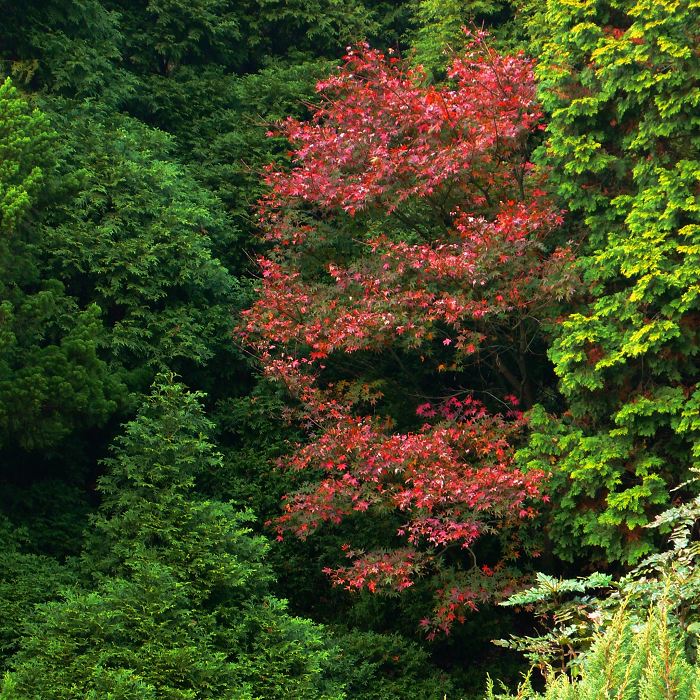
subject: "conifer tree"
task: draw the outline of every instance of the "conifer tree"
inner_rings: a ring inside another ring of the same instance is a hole
[[[535,435],[522,461],[529,467],[551,468],[558,497],[550,533],[559,555],[570,560],[583,546],[603,559],[634,562],[651,549],[651,532],[644,527],[669,499],[669,489],[686,480],[689,469],[700,457],[700,392],[698,388],[700,335],[700,57],[697,50],[700,25],[698,0],[623,0],[570,2],[551,0],[534,15],[540,61],[538,71],[542,104],[551,117],[545,156],[552,168],[552,179],[569,211],[577,238],[583,239],[578,265],[589,292],[559,326],[550,353],[568,409],[561,419],[554,419],[537,410],[532,416]]]
[[[0,448],[12,443],[30,449],[51,447],[76,428],[100,425],[115,408],[113,398],[117,385],[98,353],[103,331],[98,308],[93,305],[80,306],[65,290],[65,286],[46,269],[36,222],[37,209],[45,202],[54,161],[51,150],[55,148],[56,135],[44,114],[30,106],[8,79],[0,87]]]
[[[320,690],[321,668],[326,656],[320,631],[309,622],[287,615],[284,603],[266,593],[270,577],[263,562],[267,546],[263,538],[252,535],[247,525],[251,517],[226,503],[203,500],[195,492],[196,477],[203,469],[219,466],[220,458],[206,436],[212,426],[202,413],[200,394],[189,392],[170,377],[161,374],[138,415],[116,441],[99,486],[104,499],[96,516],[82,560],[88,582],[84,588],[66,590],[62,601],[47,604],[26,627],[26,637],[0,694],[2,700],[37,698],[48,700],[87,698],[237,699],[302,697],[309,698],[341,697]]]

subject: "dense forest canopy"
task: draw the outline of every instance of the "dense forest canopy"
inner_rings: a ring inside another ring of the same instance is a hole
[[[700,1],[690,0],[100,0],[0,0],[0,619],[0,700],[440,699],[700,698],[698,535],[700,496]]]

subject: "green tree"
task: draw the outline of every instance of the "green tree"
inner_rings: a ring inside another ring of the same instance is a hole
[[[494,30],[503,29],[510,18],[510,4],[505,0],[470,0],[466,3],[462,0],[420,0],[415,3],[414,20],[416,27],[413,32],[411,47],[415,54],[415,62],[424,66],[431,74],[443,77],[451,56],[461,53],[469,41],[464,29],[487,26]]]
[[[67,590],[62,601],[47,604],[26,626],[26,635],[0,696],[5,700],[33,697],[47,699],[105,698],[282,698],[340,698],[339,693],[322,691],[322,667],[327,656],[320,629],[306,621],[288,616],[283,603],[267,594],[270,575],[262,561],[268,548],[263,539],[249,533],[250,514],[235,511],[231,505],[197,497],[195,483],[202,470],[219,465],[221,458],[206,437],[213,425],[203,415],[199,394],[189,392],[170,377],[160,375],[138,415],[116,441],[99,486],[103,499],[81,560],[88,582],[86,587]]]
[[[109,332],[104,345],[111,361],[128,370],[140,370],[145,366],[165,366],[182,372],[204,365],[218,353],[230,356],[233,349],[227,337],[231,313],[238,294],[236,280],[218,258],[218,253],[236,245],[236,233],[216,197],[199,185],[173,156],[172,138],[131,118],[58,101],[55,120],[65,137],[61,170],[76,183],[46,220],[44,229],[50,265],[78,299],[98,304]]]
[[[82,305],[67,293],[63,282],[50,274],[42,251],[43,243],[37,223],[38,210],[46,202],[54,163],[51,153],[57,139],[44,114],[32,108],[7,79],[0,87],[0,447],[13,443],[32,450],[54,446],[76,429],[102,424],[116,408],[114,397],[118,392],[118,382],[110,376],[107,364],[100,358],[99,345],[104,336],[98,307],[90,303]]]
[[[552,469],[557,508],[552,514],[551,533],[557,553],[568,560],[586,549],[602,559],[633,562],[651,549],[650,532],[643,528],[669,499],[669,489],[685,480],[689,467],[700,459],[700,402],[698,353],[700,348],[700,56],[697,51],[700,23],[698,0],[585,0],[576,3],[550,0],[533,21],[540,58],[539,75],[541,100],[551,117],[544,156],[562,198],[571,213],[573,235],[584,239],[578,267],[590,292],[559,326],[550,353],[568,411],[556,419],[539,410],[532,414],[533,435],[529,449],[521,454],[523,463]]]
[[[437,674],[435,668],[431,666],[428,653],[414,642],[409,641],[397,634],[381,634],[370,632],[348,631],[344,633],[339,631],[337,638],[338,648],[332,658],[332,671],[334,679],[344,682],[347,695],[355,700],[385,700],[389,698],[419,700],[434,700],[446,694],[451,695],[452,684],[445,674]]]
[[[107,9],[101,0],[29,0],[20,4],[11,0],[0,0],[0,14],[3,18],[0,47],[0,74],[9,73],[18,84],[35,89],[44,88],[67,95],[93,98],[98,97],[111,103],[118,102],[123,93],[125,74],[120,68],[122,38],[117,14]]]
[[[68,569],[49,557],[41,556],[25,551],[28,539],[25,531],[15,528],[9,520],[0,515],[0,569],[2,573],[0,580],[0,672],[4,671],[8,660],[17,651],[22,628],[27,619],[32,613],[34,606],[52,599],[58,598],[60,589],[72,582],[74,578]]]

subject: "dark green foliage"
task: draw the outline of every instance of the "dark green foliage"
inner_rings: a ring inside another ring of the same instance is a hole
[[[420,0],[416,3],[415,20],[417,27],[412,43],[416,62],[422,65],[432,73],[439,75],[443,74],[451,56],[460,52],[470,40],[465,34],[464,29],[473,30],[475,26],[481,27],[485,24],[490,24],[498,15],[503,13],[506,3],[499,0]]]
[[[98,304],[110,333],[106,341],[111,359],[131,370],[143,365],[179,367],[177,363],[204,364],[218,352],[232,354],[227,332],[237,291],[236,281],[215,256],[213,248],[222,250],[235,245],[235,233],[215,197],[200,187],[172,157],[170,139],[164,134],[127,117],[109,115],[58,102],[56,120],[66,137],[63,170],[77,177],[75,190],[44,230],[52,265],[76,296]]]
[[[221,460],[206,437],[212,426],[202,413],[199,394],[192,394],[168,377],[161,376],[135,420],[126,426],[124,435],[117,439],[99,486],[105,500],[94,520],[81,564],[92,585],[65,593],[63,601],[47,604],[28,625],[21,650],[13,662],[15,669],[0,695],[3,699],[35,697],[39,698],[132,697],[177,698],[336,697],[319,689],[321,668],[327,654],[319,630],[309,622],[288,617],[281,602],[266,594],[270,577],[262,561],[268,546],[245,527],[251,516],[234,510],[229,504],[201,499],[193,490],[198,473]]]
[[[344,684],[347,697],[356,700],[385,700],[389,698],[400,700],[434,700],[446,694],[452,697],[453,687],[446,675],[437,673],[430,663],[428,654],[416,644],[396,634],[379,634],[371,632],[348,631],[334,636],[338,647],[331,660],[331,676]]]
[[[95,306],[81,312],[75,302],[66,296],[60,283],[43,282],[41,290],[14,302],[5,301],[2,310],[2,358],[0,362],[0,394],[3,400],[0,415],[0,429],[3,441],[15,441],[27,449],[38,449],[57,444],[79,427],[103,424],[116,405],[110,396],[118,385],[107,373],[107,366],[98,356],[97,345],[103,335],[98,311]]]
[[[8,660],[17,649],[22,630],[35,605],[58,597],[59,590],[70,583],[73,578],[67,569],[51,558],[28,553],[23,549],[29,544],[26,533],[13,527],[9,520],[0,515],[0,617],[0,673],[4,671]]]
[[[28,552],[45,554],[60,560],[79,554],[83,543],[83,533],[95,505],[81,480],[82,470],[81,465],[72,465],[75,473],[68,472],[61,478],[38,478],[22,485],[7,483],[0,494],[0,512],[4,512],[11,521],[21,523],[28,536],[23,546]],[[25,465],[26,472],[32,477],[31,465]],[[18,465],[4,465],[9,469],[19,470]],[[76,447],[83,450],[83,443],[79,442]]]
[[[201,486],[208,493],[218,493],[254,509],[255,514],[264,519],[275,517],[278,512],[281,499],[289,485],[289,477],[274,466],[276,462],[287,450],[291,441],[298,439],[298,432],[290,426],[280,425],[279,418],[287,408],[280,389],[261,381],[247,397],[223,400],[217,406],[214,414],[219,430],[219,440],[227,446],[224,450],[224,464],[201,475]]]
[[[14,0],[1,0],[0,15],[3,19],[0,47],[0,74],[7,72],[24,85],[35,87],[47,87],[55,91],[80,97],[99,97],[112,101],[116,98],[124,76],[119,70],[121,36],[117,14],[108,10],[100,0],[29,0],[19,3]]]
[[[51,275],[42,252],[43,243],[36,226],[39,205],[44,203],[48,180],[55,165],[52,154],[57,138],[43,114],[31,108],[7,79],[0,89],[0,447],[14,441],[29,449],[39,449],[55,445],[77,428],[102,424],[116,407],[113,397],[119,386],[98,354],[104,337],[99,308],[93,304],[82,306],[66,292],[64,283]]]
[[[303,117],[307,112],[305,102],[314,101],[314,83],[332,70],[331,61],[316,58],[296,65],[276,60],[255,73],[220,81],[219,85],[221,92],[213,97],[215,108],[199,115],[196,129],[188,128],[180,139],[183,148],[188,149],[188,157],[193,171],[201,182],[216,193],[243,226],[251,227],[254,207],[265,189],[260,177],[262,170],[273,158],[285,154],[290,146],[282,137],[272,138],[267,133],[276,123],[289,116]]]
[[[240,15],[234,4],[224,0],[151,0],[147,2],[118,1],[110,3],[114,11],[119,13],[127,47],[126,54],[128,62],[140,72],[169,76],[183,63],[207,61],[225,63],[241,41]]]
[[[225,0],[152,0],[147,3],[136,3],[129,0],[114,0],[108,4],[121,14],[121,23],[126,41],[126,59],[134,71],[144,76],[179,79],[178,70],[188,65],[216,64],[238,72],[247,72],[259,68],[269,56],[305,53],[315,55],[333,53],[375,31],[378,27],[370,11],[361,0],[312,0],[308,1],[248,0],[232,3]],[[167,89],[164,82],[149,79],[148,84],[153,92]]]

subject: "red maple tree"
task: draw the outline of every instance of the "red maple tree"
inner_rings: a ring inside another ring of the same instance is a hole
[[[532,139],[541,122],[530,61],[521,55],[501,56],[488,47],[483,35],[475,35],[467,53],[452,62],[446,85],[427,85],[422,70],[408,68],[397,58],[361,45],[350,50],[339,72],[317,85],[321,101],[309,122],[289,120],[282,127],[292,146],[292,169],[268,169],[269,194],[260,202],[260,222],[271,251],[261,260],[262,286],[258,300],[245,314],[240,331],[270,377],[284,382],[296,400],[295,413],[308,429],[309,439],[286,459],[284,467],[313,475],[309,482],[287,497],[284,512],[275,523],[280,537],[289,530],[303,539],[324,523],[340,524],[350,514],[390,510],[399,520],[394,539],[383,550],[365,551],[346,546],[347,565],[327,570],[333,581],[352,590],[393,591],[409,588],[420,575],[446,567],[444,553],[452,547],[465,552],[464,563],[452,555],[450,583],[440,587],[435,615],[423,622],[430,634],[449,628],[490,591],[501,564],[477,566],[471,547],[485,532],[516,527],[533,516],[543,474],[518,470],[512,455],[524,422],[517,405],[532,402],[526,355],[554,297],[565,295],[571,286],[570,252],[548,243],[561,218],[546,196],[544,177],[528,160]],[[413,407],[414,424],[403,431],[392,414],[382,409],[383,389],[362,375],[369,359],[394,358],[400,376],[402,359],[411,356],[425,383],[441,387],[437,398],[406,394],[405,402]],[[477,387],[503,408],[495,412],[473,394]],[[458,383],[449,389],[446,377]]]

